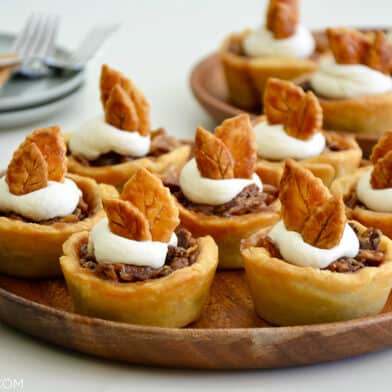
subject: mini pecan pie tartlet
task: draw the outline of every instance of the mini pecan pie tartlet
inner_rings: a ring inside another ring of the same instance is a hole
[[[315,53],[315,44],[312,34],[303,26],[299,24],[299,0],[270,0],[265,25],[254,31],[248,30],[230,35],[224,42],[219,52],[227,83],[229,95],[233,103],[246,110],[259,110],[261,105],[261,97],[268,78],[273,77],[288,80],[292,80],[311,73],[316,70],[318,57]]]
[[[62,245],[69,236],[76,232],[89,229],[104,216],[100,195],[113,195],[117,193],[115,189],[107,185],[98,186],[94,180],[74,175],[66,175],[66,147],[58,127],[38,129],[28,136],[15,152],[4,177],[0,179],[0,273],[18,277],[46,277],[60,275],[59,257],[62,253]]]
[[[262,182],[253,170],[256,159],[256,149],[253,131],[247,114],[243,114],[224,121],[212,134],[200,127],[196,131],[194,154],[195,158],[189,161],[182,170],[179,177],[179,185],[172,185],[172,191],[177,200],[180,213],[181,224],[195,236],[210,235],[215,239],[219,248],[219,268],[241,268],[242,264],[239,248],[241,239],[247,237],[261,227],[269,225],[278,219],[279,204],[277,198],[278,191],[276,187]]]
[[[299,325],[340,321],[373,315],[382,310],[388,298],[392,283],[392,242],[378,230],[367,228],[354,221],[347,222],[344,205],[341,198],[332,196],[322,182],[305,169],[290,159],[286,164],[280,190],[282,220],[272,227],[259,232],[242,244],[242,255],[251,293],[257,314],[266,321],[278,325]]]
[[[125,184],[120,199],[105,199],[103,203],[107,217],[96,224],[90,233],[86,232],[75,234],[64,245],[64,254],[60,262],[76,311],[82,314],[112,320],[136,324],[167,327],[182,327],[194,321],[199,317],[208,296],[218,262],[218,251],[213,239],[209,237],[195,239],[184,229],[175,230],[179,223],[179,213],[174,199],[159,179],[145,169],[141,169]]]
[[[331,192],[336,195],[343,197],[349,217],[360,222],[367,227],[375,227],[380,229],[388,237],[392,238],[392,131],[388,131],[378,142],[373,149],[370,159],[372,164],[371,166],[363,167],[351,174],[338,179],[331,185]]]
[[[152,172],[160,174],[182,167],[190,156],[190,146],[180,142],[170,136],[161,128],[152,132],[150,125],[150,107],[145,97],[132,81],[119,72],[103,64],[100,82],[101,100],[105,115],[96,117],[88,121],[77,130],[69,136],[68,147],[69,151],[68,168],[70,172],[78,174],[95,179],[98,183],[107,183],[121,189],[123,185],[139,168],[143,167]]]
[[[310,77],[307,87],[314,91],[319,100],[324,112],[324,126],[328,129],[336,129],[356,133],[366,133],[374,135],[382,135],[384,131],[392,128],[392,46],[384,32],[380,31],[364,33],[348,28],[326,29],[331,51],[328,55],[324,55],[320,62],[320,69]]]
[[[291,82],[274,79],[269,79],[264,96],[264,107],[265,115],[254,120],[254,129],[257,145],[258,159],[256,163],[256,170],[262,179],[278,185],[282,175],[284,166],[284,160],[290,158],[295,159],[303,166],[311,171],[316,176],[322,179],[325,185],[329,186],[334,179],[354,171],[360,164],[362,153],[353,136],[322,130],[323,112],[317,99],[311,91],[305,93],[302,89]]]

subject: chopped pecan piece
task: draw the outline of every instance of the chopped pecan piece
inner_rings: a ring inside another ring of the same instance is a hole
[[[392,57],[392,47],[389,41],[384,32],[380,31],[375,32],[375,37],[371,47],[370,48],[367,56],[366,63],[369,67],[388,75],[391,73]]]

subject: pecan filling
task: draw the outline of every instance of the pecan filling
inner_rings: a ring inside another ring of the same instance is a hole
[[[58,217],[47,220],[36,222],[13,212],[0,212],[0,216],[6,217],[10,219],[21,221],[29,223],[38,223],[41,225],[50,225],[60,223],[66,224],[71,223],[75,223],[81,221],[86,218],[90,215],[90,211],[88,203],[81,197],[79,201],[78,205],[74,211],[70,214],[63,217]]]
[[[356,190],[357,189],[353,188],[350,193],[347,194],[344,198],[344,202],[347,207],[351,209],[358,207],[362,208],[367,209],[367,208],[359,199],[357,195]]]
[[[272,185],[266,184],[263,185],[263,192],[260,192],[256,185],[253,184],[246,187],[234,198],[230,201],[224,204],[215,206],[195,203],[187,199],[178,186],[173,185],[169,185],[173,194],[184,207],[190,210],[207,215],[213,215],[225,217],[245,215],[246,214],[260,212],[268,209],[271,204],[277,199],[279,190]]]
[[[144,281],[150,279],[157,279],[168,275],[176,270],[190,266],[196,262],[198,253],[198,246],[196,240],[192,237],[191,233],[184,229],[180,229],[176,231],[178,242],[177,247],[169,246],[168,251],[164,265],[160,268],[155,269],[147,266],[138,266],[118,263],[116,264],[108,264],[98,263],[93,255],[89,255],[86,243],[82,244],[79,251],[80,263],[81,267],[88,269],[96,274],[103,279],[118,282],[128,282]]]
[[[172,151],[176,148],[181,144],[174,138],[168,135],[165,130],[161,128],[156,131],[151,133],[151,147],[147,157],[151,158],[155,158],[159,156]],[[131,161],[139,158],[128,156],[121,155],[115,152],[108,152],[110,153],[103,154],[96,159],[90,161],[83,157],[76,155],[73,156],[78,162],[85,166],[94,166],[92,167],[109,166],[119,164]]]
[[[367,229],[363,233],[359,233],[355,225],[350,224],[359,239],[360,247],[358,255],[354,258],[343,257],[330,264],[325,270],[341,273],[352,273],[365,267],[377,267],[381,265],[384,257],[384,253],[380,248],[381,238],[382,234],[380,230],[372,228]],[[261,237],[256,246],[265,248],[269,252],[272,257],[283,259],[277,247],[269,237]]]

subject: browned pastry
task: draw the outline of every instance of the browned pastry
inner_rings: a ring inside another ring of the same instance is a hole
[[[326,97],[318,96],[324,115],[324,128],[329,129],[335,129],[356,134],[365,134],[381,136],[384,132],[392,127],[392,92],[386,92],[381,94],[370,94],[357,97],[338,99],[333,99]],[[392,47],[383,31],[378,31],[367,33],[362,33],[353,29],[345,28],[327,29],[330,46],[337,62],[344,64],[362,64],[388,75],[392,73]]]
[[[330,196],[328,189],[322,183],[320,179],[314,177],[309,170],[304,169],[301,165],[292,160],[287,160],[285,164],[285,169],[281,180],[279,197],[281,202],[281,214],[286,226],[288,230],[292,230],[301,232],[307,219],[309,218],[311,211],[315,208],[320,206],[325,203]]]
[[[36,222],[9,211],[0,212],[0,272],[8,275],[26,278],[40,278],[60,275],[60,268],[58,259],[61,254],[63,242],[72,234],[79,231],[91,229],[94,224],[104,216],[101,200],[102,196],[110,198],[117,194],[113,187],[107,186],[98,186],[95,181],[82,177],[69,175],[68,177],[74,181],[83,194],[76,209],[67,216],[46,221]],[[14,154],[13,158],[8,167],[5,179],[6,179],[10,192],[16,195],[23,195],[46,187],[49,181],[63,181],[66,174],[66,167],[65,144],[58,127],[38,129],[26,138]]]
[[[164,265],[162,269],[155,269],[147,264],[137,265],[115,263],[109,264],[110,260],[97,264],[94,254],[86,262],[83,251],[88,241],[88,232],[77,234],[64,244],[64,255],[61,259],[61,265],[76,311],[87,315],[136,324],[173,327],[182,327],[196,320],[199,316],[207,299],[218,262],[217,246],[210,236],[197,239],[188,238],[187,242],[192,242],[188,249],[169,246],[166,259],[174,256],[177,251],[180,257],[169,266]],[[104,199],[104,205],[108,218],[110,230],[117,235],[137,241],[151,240],[168,242],[179,222],[177,208],[169,192],[158,179],[144,169],[140,169],[125,186],[121,199]],[[94,263],[94,269],[85,267],[89,263]],[[148,261],[143,259],[145,255],[140,253],[140,261]],[[178,237],[178,241],[184,242],[184,238]],[[139,278],[133,280],[135,273]],[[186,257],[193,259],[180,260]],[[162,275],[154,276],[153,272]],[[120,273],[121,280],[117,279]]]
[[[380,229],[387,236],[392,237],[392,213],[388,212],[376,211],[371,210],[359,200],[356,190],[357,184],[360,178],[370,169],[369,166],[365,166],[348,175],[342,177],[335,180],[331,187],[331,192],[335,195],[342,197],[346,205],[346,212],[349,218],[360,222],[367,227],[372,227]],[[380,138],[378,142],[374,147],[370,158],[373,165],[370,180],[372,188],[377,189],[383,189],[392,187],[391,175],[392,171],[392,131],[387,131],[384,136]]]
[[[301,233],[302,237],[306,243],[321,249],[329,249],[338,245],[342,238],[346,222],[345,208],[342,199],[337,197],[331,197],[323,204],[313,210],[305,223]]]
[[[151,233],[152,241],[168,242],[175,229],[180,224],[179,216],[179,212],[174,199],[170,193],[169,189],[163,186],[162,182],[155,176],[143,168],[136,172],[134,176],[126,183],[121,194],[121,198],[133,204],[146,217]]]
[[[137,130],[142,135],[147,135],[150,131],[150,107],[147,100],[140,90],[136,87],[132,81],[120,72],[111,68],[105,64],[102,67],[100,83],[101,95],[101,101],[105,110],[112,90],[118,83],[132,101],[138,118],[138,128],[133,130]]]
[[[119,129],[123,130],[134,131],[139,129],[139,120],[134,103],[129,96],[122,87],[118,84],[116,84],[111,91],[108,99],[105,105],[105,121],[109,124]]]
[[[322,122],[322,110],[316,97],[312,92],[305,93],[301,88],[289,82],[271,78],[267,83],[264,99],[264,109],[269,123],[274,124],[282,124],[287,134],[293,137],[303,140],[308,140],[317,132],[321,130]]]
[[[194,153],[198,168],[202,176],[206,178],[217,179],[225,179],[234,178],[234,161],[229,150],[221,140],[201,127],[198,127],[196,131]]]
[[[137,170],[142,167],[154,173],[164,176],[168,173],[175,172],[181,168],[189,158],[192,149],[189,144],[170,136],[161,128],[155,131],[151,131],[150,118],[150,107],[148,101],[142,93],[130,79],[120,72],[111,68],[107,65],[103,65],[101,70],[100,85],[101,100],[105,116],[105,122],[123,131],[136,132],[145,137],[150,137],[151,141],[150,151],[143,157],[124,156],[113,151],[109,151],[93,160],[89,160],[70,151],[68,158],[68,170],[73,173],[92,178],[98,182],[110,184],[120,189]]]
[[[281,39],[288,38],[294,34],[299,21],[299,7],[298,0],[270,0],[267,12],[266,25],[267,29],[271,31],[276,39]]]
[[[242,114],[235,117],[227,119],[219,126],[215,128],[215,136],[223,141],[223,142],[229,150],[234,160],[234,178],[251,178],[254,172],[254,168],[257,157],[256,152],[256,142],[249,116],[246,114]]]
[[[311,245],[326,249],[332,248],[340,242],[344,229],[346,221],[344,204],[340,197],[331,197],[330,193],[321,180],[315,177],[307,170],[293,160],[287,160],[280,187],[281,215],[287,229],[299,232],[304,240]]]
[[[38,147],[35,143],[25,142],[18,149],[15,153],[7,169],[6,179],[10,192],[16,195],[23,195],[37,190],[46,187],[48,180],[48,167],[43,155]]]
[[[149,224],[142,212],[141,212],[129,202],[117,199],[103,199],[103,206],[108,219],[110,229],[113,233],[126,238],[138,241],[146,241],[151,240],[151,236]]]
[[[62,182],[67,171],[66,152],[66,147],[64,139],[58,126],[54,126],[47,128],[40,128],[36,130],[30,135],[27,136],[26,141],[34,143],[37,145],[43,155],[48,167],[48,180]]]

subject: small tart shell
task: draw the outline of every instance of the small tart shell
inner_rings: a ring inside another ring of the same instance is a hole
[[[219,249],[219,269],[232,269],[243,268],[240,250],[240,246],[241,240],[248,237],[262,227],[269,226],[278,221],[279,219],[280,202],[276,200],[264,211],[237,216],[227,217],[212,215],[208,215],[190,210],[184,207],[181,203],[177,202],[180,213],[181,226],[187,229],[196,237],[207,235],[211,235],[217,244]]]
[[[337,129],[348,132],[359,134],[370,134],[374,136],[380,136],[386,131],[392,128],[392,93],[383,93],[385,94],[372,95],[346,99],[326,99],[318,96],[319,101],[323,110],[324,127],[327,129]]]
[[[380,229],[387,237],[392,238],[392,213],[386,212],[379,212],[371,210],[361,206],[357,206],[353,209],[346,206],[346,212],[348,217],[361,223],[367,227],[372,227]],[[354,190],[359,179],[370,167],[363,167],[351,174],[340,178],[334,181],[330,189],[332,194],[343,197],[343,199],[349,195]]]
[[[191,151],[191,147],[188,145],[183,145],[170,152],[159,156],[155,158],[150,157],[146,157],[115,165],[101,166],[86,166],[77,161],[71,154],[68,158],[68,172],[75,173],[87,177],[92,178],[99,183],[104,183],[112,185],[121,190],[123,186],[133,174],[135,174],[138,169],[143,168],[151,172],[159,175],[163,175],[168,172],[175,171],[181,168],[188,161]]]
[[[80,266],[79,251],[80,244],[88,240],[88,232],[74,234],[64,245],[64,256],[60,259],[61,266],[76,312],[86,315],[111,320],[135,324],[166,327],[182,327],[198,319],[207,300],[218,262],[218,249],[211,236],[198,239],[199,251],[196,262],[190,266],[177,270],[165,277],[138,282],[128,283],[120,283],[101,279],[91,271]]]
[[[104,185],[99,185],[91,179],[75,175],[66,175],[75,182],[82,191],[85,200],[88,204],[90,209],[90,216],[76,223],[57,223],[46,225],[21,221],[0,216],[0,273],[16,277],[31,278],[40,278],[60,276],[61,272],[59,258],[62,254],[62,245],[71,235],[80,231],[89,230],[101,219],[105,216],[101,201],[102,197],[117,197],[118,193],[112,186]]]
[[[220,58],[222,63],[230,97],[233,103],[243,109],[250,110],[260,109],[261,101],[268,78],[272,77],[287,80],[293,80],[310,74],[316,70],[317,66],[317,62],[311,59],[300,59],[289,57],[285,58],[281,57],[266,56],[260,57],[252,57],[235,54],[230,49],[231,46],[242,46],[244,39],[252,32],[249,29],[239,33],[234,33],[227,38],[223,43],[219,51]]]
[[[378,314],[383,308],[388,298],[392,283],[392,242],[387,236],[382,236],[381,247],[385,254],[383,263],[378,267],[366,267],[353,273],[340,273],[308,267],[299,267],[288,263],[281,259],[272,257],[266,249],[253,246],[261,235],[265,235],[270,229],[266,229],[244,242],[242,248],[242,254],[247,277],[256,312],[263,319],[273,324],[282,326],[291,325],[300,325],[341,321]],[[361,233],[365,230],[364,226],[356,223]]]
[[[298,162],[311,171],[315,176],[320,178],[327,187],[331,186],[332,182],[337,178],[344,176],[356,170],[361,162],[362,152],[354,137],[350,135],[339,134],[334,132],[334,137],[338,139],[345,145],[346,149],[339,151],[327,151],[318,156],[301,160]],[[262,180],[271,184],[278,186],[284,170],[284,161],[271,161],[258,157],[255,168],[255,170]],[[253,125],[266,120],[266,116],[260,116],[254,120]]]

